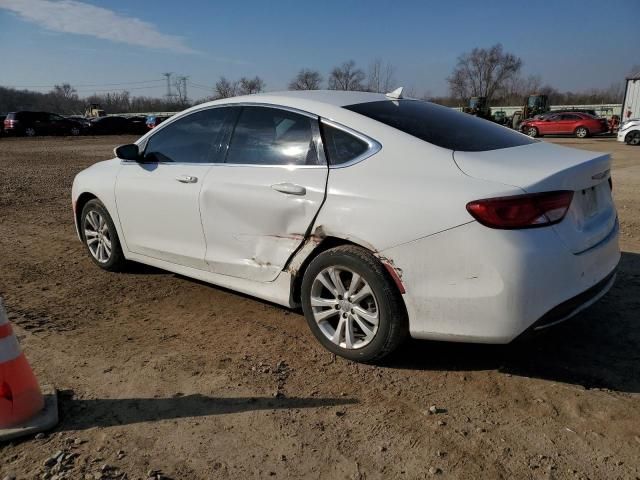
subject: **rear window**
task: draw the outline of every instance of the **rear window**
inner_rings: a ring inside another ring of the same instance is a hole
[[[383,101],[364,103],[347,106],[345,108],[373,119],[437,146],[458,151],[486,151],[514,147],[533,143],[537,141],[535,140],[486,120],[442,106],[422,101],[413,100]]]
[[[367,151],[369,146],[366,142],[344,131],[326,124],[322,123],[321,126],[325,148],[330,165],[340,165],[354,160]]]

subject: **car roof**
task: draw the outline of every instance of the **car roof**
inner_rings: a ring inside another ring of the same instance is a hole
[[[216,106],[240,104],[256,104],[271,105],[299,110],[305,112],[332,120],[341,123],[347,124],[359,117],[362,122],[364,117],[341,107],[355,104],[382,101],[393,101],[384,94],[368,92],[352,91],[317,90],[305,90],[303,91],[289,91],[262,93],[221,99],[197,105],[176,115],[176,119],[185,114],[204,108]]]
[[[318,90],[301,90],[299,91],[289,91],[262,93],[221,99],[199,105],[195,108],[202,108],[203,106],[240,103],[271,104],[294,108],[324,116],[331,112],[335,112],[348,105],[378,101],[390,100],[385,94],[368,92],[352,91]]]

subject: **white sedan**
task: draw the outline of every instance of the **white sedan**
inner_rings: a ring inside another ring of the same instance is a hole
[[[624,142],[629,145],[640,145],[640,119],[630,119],[622,123],[619,128],[617,135],[617,141]]]
[[[116,158],[96,164],[78,174],[73,185],[74,221],[94,263],[107,270],[122,270],[128,261],[139,262],[242,292],[289,307],[301,306],[313,334],[330,351],[356,361],[374,361],[393,351],[405,337],[472,342],[507,343],[524,333],[566,320],[604,295],[613,283],[619,258],[617,214],[612,199],[609,155],[566,148],[539,141],[490,122],[431,103],[403,98],[399,91],[387,95],[361,92],[308,91],[264,94],[220,100],[193,107],[169,119],[134,143],[116,148]]]

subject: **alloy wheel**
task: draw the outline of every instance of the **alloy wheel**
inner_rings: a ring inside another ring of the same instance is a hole
[[[532,127],[528,129],[527,130],[527,135],[531,137],[536,137],[538,134],[538,132],[536,128]]]
[[[628,135],[628,138],[626,143],[630,145],[640,145],[640,132],[633,132]]]
[[[35,128],[29,127],[25,129],[25,135],[29,137],[34,137],[36,134]]]
[[[102,214],[95,210],[90,210],[86,215],[84,221],[84,235],[87,246],[92,256],[100,263],[107,263],[111,257],[112,247],[111,238],[107,222]]]
[[[576,129],[576,136],[579,138],[584,138],[587,136],[588,132],[585,127],[578,127],[580,128]]]
[[[379,324],[379,310],[377,301],[369,283],[359,274],[348,268],[344,267],[330,266],[321,271],[314,279],[311,290],[311,305],[314,318],[321,332],[333,343],[345,349],[358,349],[366,346],[375,338]]]

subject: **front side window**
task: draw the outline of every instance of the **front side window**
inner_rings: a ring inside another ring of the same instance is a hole
[[[320,165],[313,136],[312,123],[316,120],[309,117],[285,110],[267,107],[243,107],[232,136],[225,161],[232,164],[275,165]]]
[[[396,101],[386,100],[351,105],[344,108],[363,115],[437,146],[452,150],[463,151],[485,151],[519,146],[537,142],[535,140],[489,121],[456,111],[450,108],[423,101],[405,99]]]
[[[206,110],[202,110],[188,115],[175,121],[161,129],[150,137],[145,148],[145,160],[155,162],[206,163],[215,161],[212,148],[219,140],[224,128],[225,122],[230,113],[230,108],[212,108]]]
[[[351,161],[362,155],[368,150],[369,146],[366,142],[345,131],[323,123],[321,125],[324,144],[328,159],[330,165],[340,165]]]

